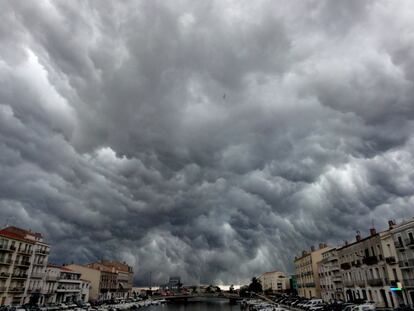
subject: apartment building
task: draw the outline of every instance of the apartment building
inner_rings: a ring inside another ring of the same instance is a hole
[[[30,302],[35,303],[44,303],[44,298],[41,292],[43,285],[48,257],[50,249],[48,244],[43,242],[43,238],[41,234],[11,226],[0,230],[0,305],[17,305]]]
[[[65,265],[65,267],[69,269],[80,273],[81,277],[80,278],[89,282],[90,282],[90,286],[89,299],[99,301],[108,300],[116,297],[115,293],[117,289],[117,273],[112,270],[112,269],[96,263],[85,265],[81,265],[75,264]]]
[[[117,282],[118,276],[115,267],[108,267],[100,262],[96,262],[92,263],[86,265],[89,267],[101,271],[100,288],[100,293],[104,301],[109,299],[116,298],[116,294],[118,286]]]
[[[98,263],[110,269],[117,274],[116,282],[117,284],[117,288],[115,294],[115,298],[128,298],[132,295],[133,277],[134,273],[132,267],[128,265],[124,262],[114,261],[103,260]]]
[[[289,280],[283,272],[279,271],[269,271],[271,272],[266,272],[262,274],[257,278],[261,284],[262,286],[263,291],[269,291],[283,293],[287,291],[290,287],[290,282]]]
[[[397,226],[395,223],[390,221],[391,232],[393,237],[394,244],[397,254],[398,265],[401,270],[402,278],[402,289],[401,293],[403,296],[405,304],[408,305],[414,306],[414,219],[404,222]],[[400,292],[399,290],[395,292]]]
[[[355,301],[360,299],[374,301],[377,307],[394,308],[398,307],[404,301],[401,293],[396,293],[391,290],[401,278],[401,272],[396,262],[396,252],[390,230],[377,233],[375,229],[371,227],[369,236],[362,238],[361,234],[358,232],[354,243],[347,243],[343,246],[338,248],[337,252],[341,269],[344,292],[344,297],[346,301]]]
[[[297,284],[298,295],[302,297],[310,298],[314,297],[321,298],[321,292],[319,275],[318,270],[318,264],[322,259],[322,254],[332,248],[323,243],[322,242],[317,250],[312,246],[310,252],[303,251],[300,257],[296,257],[294,262],[295,266],[295,272]]]
[[[343,300],[343,288],[341,271],[339,265],[339,261],[337,251],[335,248],[322,253],[322,260],[318,264],[318,270],[320,281],[321,297],[325,302],[329,302],[337,300]]]

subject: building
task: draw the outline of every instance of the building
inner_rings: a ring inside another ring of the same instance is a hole
[[[322,253],[322,260],[318,264],[318,270],[320,282],[321,293],[321,297],[325,302],[329,302],[337,300],[343,300],[343,290],[342,277],[339,265],[338,258],[337,250],[334,248]]]
[[[114,272],[109,268],[97,263],[94,263],[86,265],[81,265],[75,264],[65,265],[65,267],[74,271],[81,273],[81,279],[86,280],[90,282],[90,286],[89,299],[93,301],[102,301],[111,299],[115,298],[115,294],[117,287],[117,273]]]
[[[284,293],[288,291],[290,287],[290,282],[289,280],[283,272],[279,271],[269,271],[271,272],[266,272],[262,274],[257,278],[261,284],[262,286],[263,291],[270,291],[275,292]]]
[[[378,233],[371,227],[369,236],[362,238],[360,232],[357,233],[355,242],[349,244],[347,243],[337,250],[342,276],[344,292],[344,297],[346,301],[368,300],[376,302],[376,307],[395,308],[403,303],[403,298],[401,293],[395,293],[390,289],[396,286],[398,281],[401,280],[401,272],[396,261],[396,252],[393,241],[391,232],[388,230]]]
[[[401,270],[402,280],[402,293],[405,304],[408,305],[414,306],[414,219],[404,222],[396,227],[395,221],[389,221],[389,223],[397,255],[398,256],[390,259],[394,261],[398,261],[398,265]]]
[[[118,285],[118,277],[116,269],[113,267],[109,267],[105,265],[100,262],[96,262],[88,264],[87,263],[87,267],[95,269],[100,271],[101,275],[99,287],[99,291],[101,296],[101,300],[109,300],[117,297],[116,296]]]
[[[66,267],[60,267],[60,275],[57,283],[56,294],[56,303],[75,303],[81,300],[81,287],[82,281],[80,280],[81,274],[80,272],[74,271]]]
[[[298,291],[298,295],[302,297],[310,298],[314,297],[317,298],[321,298],[321,293],[319,276],[318,271],[318,264],[322,259],[322,254],[327,251],[332,249],[325,244],[321,243],[318,249],[312,247],[310,252],[303,251],[301,257],[296,257],[294,262],[295,266],[295,272],[297,283]]]
[[[46,274],[46,267],[50,250],[49,245],[43,242],[42,234],[11,226],[0,230],[0,305],[18,305],[28,303],[44,303],[44,297],[42,294],[42,290]]]
[[[42,292],[45,298],[44,299],[45,304],[49,304],[56,303],[56,296],[58,284],[58,282],[60,278],[60,273],[61,271],[59,266],[48,264],[47,268],[46,269],[46,275]]]
[[[81,279],[81,291],[80,295],[81,297],[81,301],[85,303],[89,301],[90,299],[90,294],[91,282],[87,280]]]
[[[115,298],[128,298],[132,295],[133,277],[134,273],[132,267],[128,265],[124,262],[114,261],[103,260],[98,263],[110,269],[117,274],[116,280],[117,286],[115,294]]]

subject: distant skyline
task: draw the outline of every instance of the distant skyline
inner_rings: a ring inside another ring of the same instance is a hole
[[[134,267],[136,285],[147,285],[150,271],[154,283],[167,281],[170,276],[178,275],[188,283],[242,284],[265,271],[278,270],[293,274],[293,258],[303,250],[323,242],[334,245],[353,239],[357,230],[366,236],[373,223],[378,230],[387,228],[387,219],[400,220],[414,217],[414,2],[407,1],[315,1],[184,1],[31,1],[2,1],[0,15],[0,225],[7,223],[41,232],[52,247],[50,261],[59,264],[72,262],[85,263],[105,258],[125,261]]]

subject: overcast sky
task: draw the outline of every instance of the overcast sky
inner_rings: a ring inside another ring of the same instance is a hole
[[[137,284],[146,284],[151,270],[154,283],[165,282],[170,275],[180,275],[185,283],[198,282],[238,283],[264,271],[277,269],[293,273],[293,257],[303,249],[324,241],[333,245],[354,239],[356,229],[365,235],[373,223],[379,229],[385,228],[388,219],[402,220],[414,216],[414,1],[320,1],[192,1],[45,1],[7,0],[1,3],[0,18],[0,225],[8,223],[42,232],[52,247],[51,261],[57,263],[72,262],[86,263],[103,258],[124,260],[135,267]]]

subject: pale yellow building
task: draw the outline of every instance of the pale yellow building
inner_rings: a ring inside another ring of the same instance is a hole
[[[87,267],[82,265],[74,264],[64,266],[74,271],[81,273],[80,279],[85,280],[90,282],[89,295],[89,299],[92,300],[100,300],[102,296],[100,292],[101,272],[100,270],[95,269]]]
[[[338,255],[342,276],[345,300],[351,302],[359,299],[374,301],[377,307],[382,308],[396,308],[405,302],[401,291],[393,292],[391,288],[396,287],[398,282],[402,281],[402,276],[400,268],[396,260],[396,251],[391,231],[387,230],[377,233],[375,229],[371,228],[369,236],[364,237],[358,232],[354,243],[347,243],[338,249]]]
[[[278,292],[281,293],[285,292],[290,288],[290,284],[289,280],[283,272],[279,271],[269,271],[271,272],[266,272],[262,274],[257,278],[261,284],[262,286],[263,291],[267,291],[270,290],[274,292]]]
[[[295,271],[297,283],[298,293],[299,296],[309,298],[321,298],[321,294],[320,281],[318,271],[318,264],[322,259],[322,254],[332,248],[327,246],[326,244],[320,243],[318,249],[311,247],[310,252],[303,251],[301,257],[296,257],[294,262],[295,266]]]

